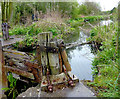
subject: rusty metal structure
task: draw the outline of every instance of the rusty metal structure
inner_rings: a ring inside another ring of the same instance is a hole
[[[24,52],[17,51],[8,49],[2,49],[2,46],[0,50],[3,54],[4,52],[4,60],[0,60],[3,61],[0,63],[5,65],[3,67],[6,69],[2,69],[2,71],[7,72],[11,72],[15,74],[19,75],[19,79],[24,80],[24,81],[28,79],[34,81],[41,84],[41,90],[47,90],[50,92],[54,91],[54,86],[65,83],[67,85],[72,87],[75,86],[75,82],[78,82],[79,80],[76,76],[71,73],[71,67],[69,63],[67,55],[65,49],[65,45],[63,41],[63,40],[52,39],[52,33],[46,32],[47,33],[42,33],[38,34],[37,38],[38,40],[36,47],[36,56],[34,57],[29,56],[29,55]],[[5,61],[5,64],[2,62]],[[1,75],[4,76],[6,75]],[[34,58],[34,62],[33,60]]]

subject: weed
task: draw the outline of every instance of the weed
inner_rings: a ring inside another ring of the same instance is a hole
[[[119,71],[118,73],[118,63],[117,65],[118,60],[118,56],[116,52],[116,46],[117,48],[116,44],[117,30],[117,23],[113,24],[110,24],[109,26],[105,26],[97,27],[91,30],[91,38],[90,36],[89,40],[92,41],[98,42],[102,44],[101,48],[100,46],[101,51],[98,51],[97,54],[96,58],[93,61],[92,66],[93,64],[93,66],[92,70],[93,68],[94,79],[94,83],[92,83],[93,86],[93,84],[100,89],[98,95],[98,96],[103,97],[118,97],[118,91],[117,84]],[[90,83],[89,83],[90,85],[92,84]]]
[[[16,85],[17,81],[14,77],[13,79],[13,76],[10,72],[8,76],[7,77],[7,78],[9,82],[10,83],[8,88],[2,88],[2,90],[6,90],[4,91],[8,92],[8,96],[12,95],[12,99],[15,99],[18,94],[18,92],[16,88]]]

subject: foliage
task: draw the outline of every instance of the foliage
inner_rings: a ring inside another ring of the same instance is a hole
[[[10,83],[8,88],[2,88],[2,90],[6,90],[4,91],[9,92],[8,95],[9,97],[12,93],[12,99],[15,99],[18,94],[18,92],[16,88],[17,79],[16,81],[15,77],[14,79],[11,73],[10,72],[8,76],[7,77],[7,78],[9,82]]]
[[[52,32],[53,34],[53,38],[55,37],[59,38],[63,38],[65,34],[67,34],[71,33],[75,31],[75,28],[69,28],[71,27],[64,23],[59,23],[55,22],[57,23],[52,22],[44,21],[46,20],[42,20],[38,22],[37,22],[32,25],[26,27],[24,26],[17,26],[12,29],[10,29],[9,33],[12,35],[25,35],[24,40],[20,42],[16,42],[18,43],[14,44],[14,47],[18,49],[19,50],[23,50],[28,49],[26,50],[30,49],[29,50],[33,48],[36,44],[37,42],[37,38],[36,38],[38,33],[45,32]]]
[[[61,35],[74,32],[74,29],[72,29],[65,23],[51,22],[43,20],[40,21],[35,23],[31,25],[26,27],[24,26],[17,26],[12,29],[9,30],[10,35],[24,35],[28,34],[30,36],[35,36],[39,33],[44,32],[48,32],[48,31],[52,32],[54,36],[58,36],[56,35],[60,36],[58,35],[63,34]]]
[[[31,25],[26,27],[24,26],[17,26],[12,29],[9,30],[9,34],[12,35],[26,35],[27,33],[31,36],[36,35],[42,31],[41,28],[35,27],[35,24],[33,24]]]
[[[89,14],[87,12],[87,6],[83,4],[79,6],[79,14],[85,15]]]
[[[105,16],[101,15],[98,15],[100,16],[85,16],[83,17],[81,16],[74,19],[70,19],[67,21],[68,25],[69,23],[71,27],[75,28],[83,25],[84,23],[85,25],[85,20],[89,21],[90,22],[101,20],[105,19],[107,16],[103,15]]]
[[[15,24],[18,23],[22,23],[22,22],[23,20],[25,21],[30,18],[30,20],[32,20],[32,16],[33,14],[38,15],[39,19],[44,18],[44,15],[48,13],[50,13],[54,11],[55,13],[55,11],[61,13],[61,16],[62,18],[68,16],[66,17],[74,18],[72,19],[79,17],[77,16],[81,14],[84,15],[98,15],[100,11],[100,7],[99,4],[98,4],[94,2],[84,2],[83,4],[79,5],[80,4],[76,1],[78,0],[74,0],[74,2],[21,2],[17,3],[19,2],[14,2],[13,5],[14,5],[13,8],[13,18],[12,16],[13,21]],[[23,23],[27,23],[25,22],[23,22]],[[43,17],[40,17],[41,16]]]
[[[50,29],[49,31],[53,33],[54,36],[57,36],[58,34],[56,29]]]
[[[92,15],[90,14],[94,15],[98,15],[100,12],[101,8],[99,4],[95,2],[89,2],[87,1],[85,2],[79,6],[79,14],[86,15]]]
[[[32,37],[27,34],[28,35],[26,35],[24,40],[19,42],[15,42],[17,43],[12,45],[19,50],[24,51],[29,51],[33,49],[34,46],[35,48],[37,41],[38,40],[34,37]]]
[[[118,97],[118,82],[117,84],[118,78],[118,73],[119,75],[118,68],[118,56],[116,48],[117,47],[116,43],[117,44],[116,38],[117,36],[117,32],[118,28],[117,27],[117,23],[113,23],[108,26],[95,27],[95,28],[91,30],[91,38],[89,38],[89,40],[97,42],[99,42],[103,45],[99,48],[103,51],[98,51],[97,55],[92,64],[93,66],[92,70],[93,68],[94,80],[94,85],[99,88],[99,92],[98,96],[107,97]]]
[[[98,3],[94,2],[87,2],[89,1],[82,3],[86,6],[87,10],[86,13],[87,11],[87,15],[91,15],[89,14],[95,15],[96,13],[96,15],[100,13],[101,9],[100,5]]]
[[[77,18],[74,20],[80,20],[85,19],[91,21],[95,21],[104,19],[106,16],[99,15],[97,16],[89,16]]]
[[[63,15],[60,17],[66,17],[64,16],[68,15],[68,17],[72,17],[73,18],[77,17],[78,13],[78,2],[75,0],[74,1],[76,2],[30,2],[32,3],[28,2],[21,2],[17,3],[19,2],[14,2],[13,11],[13,22],[16,23],[22,23],[22,21],[26,16],[28,19],[28,15],[29,17],[32,21],[32,15],[34,14],[38,14],[38,16],[41,15],[45,14],[49,12],[56,11],[61,13]]]

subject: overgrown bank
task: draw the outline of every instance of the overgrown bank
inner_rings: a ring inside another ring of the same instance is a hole
[[[45,19],[35,22],[32,24],[28,26],[22,25],[24,26],[18,26],[20,25],[13,27],[15,28],[11,28],[9,32],[11,36],[12,35],[24,35],[25,39],[25,40],[21,42],[18,42],[13,46],[20,50],[24,49],[25,48],[31,49],[36,45],[37,39],[37,37],[36,39],[38,33],[47,32],[52,32],[53,34],[53,38],[62,38],[62,39],[69,35],[70,34],[72,34],[78,31],[79,26],[83,25],[84,23],[85,25],[85,20],[90,21],[88,22],[93,22],[98,20],[102,20],[106,18],[106,16],[89,16],[85,17],[79,18],[72,20],[74,19],[68,19],[70,20],[66,19],[66,20],[61,22],[61,23],[56,21],[56,22],[49,21],[43,20]],[[63,20],[62,18],[61,20]]]
[[[34,24],[31,25],[26,27],[24,26],[17,26],[10,30],[10,35],[20,35],[24,36],[25,39],[23,39],[25,40],[21,42],[17,42],[15,45],[16,48],[20,49],[25,48],[29,48],[27,49],[31,48],[32,49],[36,44],[37,40],[37,36],[39,33],[46,32],[52,32],[53,36],[53,38],[60,39],[58,38],[63,38],[67,35],[75,32],[75,28],[73,28],[67,24],[63,22],[64,23],[59,23],[55,22],[57,23],[53,22],[49,22],[44,20],[43,21],[39,21],[34,23]]]
[[[118,81],[119,75],[118,68],[119,70],[118,61],[118,56],[117,49],[118,45],[117,40],[118,24],[117,22],[115,23],[113,23],[108,26],[104,26],[96,27],[95,28],[91,30],[91,37],[87,40],[94,41],[96,45],[101,45],[98,49],[97,55],[94,60],[92,64],[93,66],[94,81],[92,82],[88,82],[88,85],[96,87],[95,89],[98,93],[97,95],[100,97],[118,97]]]

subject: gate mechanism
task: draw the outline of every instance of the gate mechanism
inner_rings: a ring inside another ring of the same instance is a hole
[[[44,32],[46,33],[42,33],[38,34],[37,38],[38,40],[36,47],[36,54],[35,59],[24,52],[17,51],[5,49],[3,49],[4,55],[5,64],[6,72],[11,72],[18,75],[18,79],[25,81],[27,81],[27,79],[40,83],[41,87],[42,90],[46,90],[51,92],[54,91],[54,87],[59,85],[62,84],[73,87],[73,85],[74,87],[76,82],[79,82],[79,80],[76,76],[71,73],[71,67],[69,63],[65,49],[65,46],[63,40],[59,39],[59,40],[54,39],[53,41],[52,37],[52,33],[48,32]],[[35,60],[31,62],[31,58]]]

